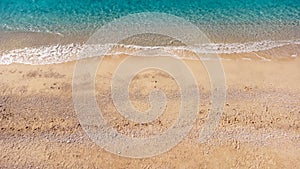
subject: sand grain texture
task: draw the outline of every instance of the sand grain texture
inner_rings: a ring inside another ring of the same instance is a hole
[[[82,129],[75,112],[72,100],[72,81],[75,62],[61,64],[36,66],[19,64],[5,65],[0,65],[0,153],[0,168],[52,168],[56,167],[75,168],[228,168],[297,168],[300,164],[300,60],[295,59],[290,61],[274,61],[270,62],[237,60],[223,61],[227,84],[227,99],[224,112],[217,131],[205,144],[198,143],[198,134],[210,109],[210,89],[208,79],[203,67],[197,61],[186,61],[193,71],[199,85],[201,101],[198,114],[193,128],[187,137],[177,146],[165,153],[151,158],[141,159],[133,159],[121,157],[105,151],[91,141]],[[164,90],[169,100],[165,114],[155,121],[145,124],[138,124],[124,119],[115,109],[111,99],[110,86],[111,78],[116,66],[120,63],[121,59],[106,58],[101,65],[96,77],[96,97],[100,107],[103,111],[103,115],[114,128],[121,133],[137,137],[155,135],[164,131],[171,126],[178,114],[179,93],[178,87],[173,79],[165,73],[151,70],[139,73],[133,80],[129,88],[130,97],[134,106],[139,110],[143,111],[149,108],[148,95],[151,90],[158,89]]]

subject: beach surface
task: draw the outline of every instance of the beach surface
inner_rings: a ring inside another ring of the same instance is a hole
[[[210,109],[210,85],[208,76],[203,65],[198,61],[185,61],[194,74],[200,93],[199,111],[192,129],[186,138],[170,151],[153,157],[141,159],[134,159],[119,156],[106,151],[93,142],[83,130],[76,115],[72,99],[72,80],[76,61],[58,64],[44,65],[36,65],[14,64],[0,66],[0,153],[0,168],[122,168],[279,168],[297,168],[300,164],[300,59],[294,59],[269,61],[236,59],[228,60],[222,60],[226,79],[227,95],[224,112],[217,129],[212,137],[204,143],[199,143],[198,136]],[[148,98],[149,92],[155,89],[162,89],[168,98],[168,105],[164,114],[158,119],[150,123],[140,124],[127,120],[118,113],[112,102],[110,86],[113,73],[118,65],[126,56],[117,58],[106,57],[99,67],[96,77],[95,92],[98,103],[104,117],[119,133],[134,137],[145,137],[161,133],[171,126],[178,114],[180,100],[177,96],[179,89],[173,78],[164,72],[156,70],[148,70],[138,73],[130,84],[129,93],[132,103],[138,110],[145,111],[149,106]]]
[[[300,13],[300,0],[191,0],[149,0],[145,1],[119,0],[42,0],[0,0],[0,164],[0,168],[184,168],[279,168],[298,169],[300,165]],[[134,77],[127,82],[131,70],[139,68],[147,63],[152,63],[151,68],[140,71],[136,70]],[[222,90],[226,85],[226,99],[222,110],[219,106],[216,112],[214,106],[225,94]],[[136,157],[143,157],[143,153],[155,152],[159,155],[144,158],[134,158],[124,157],[128,151]],[[162,99],[153,97],[158,89],[166,98],[166,106],[151,102],[161,103]],[[131,115],[154,117],[154,112],[157,117],[137,122]],[[170,146],[184,135],[183,140],[165,153],[164,148]],[[95,137],[101,141],[111,138],[104,147],[95,143]],[[214,131],[207,140],[201,135],[201,131]],[[182,130],[172,133],[171,138],[162,137],[173,128]],[[226,84],[222,82],[222,73],[218,60],[222,63]],[[86,133],[87,128],[94,131],[94,140]],[[128,117],[120,109],[126,109],[131,103],[133,109],[127,109]],[[136,140],[143,145],[154,144],[151,148],[137,145]],[[162,138],[149,143],[145,138]],[[167,70],[174,70],[179,76],[168,74]],[[95,76],[92,72],[84,73],[96,67]],[[105,55],[100,65],[96,61]],[[94,123],[103,118],[105,123]],[[217,86],[210,83],[217,79]],[[97,106],[85,106],[95,102]],[[183,116],[181,110],[190,113]],[[192,129],[185,135],[185,129]],[[127,64],[126,69],[118,69]],[[107,131],[100,135],[97,131]],[[115,144],[125,138],[128,140]],[[83,63],[91,64],[79,67]],[[88,84],[87,79],[94,82]],[[222,114],[220,119],[215,116]],[[113,84],[120,84],[116,88]],[[219,60],[213,56],[219,56]],[[151,109],[151,113],[145,114]]]

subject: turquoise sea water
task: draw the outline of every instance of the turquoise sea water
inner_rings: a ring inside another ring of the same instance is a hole
[[[58,33],[63,35],[84,34],[90,34],[102,25],[119,17],[134,13],[143,12],[162,12],[182,17],[191,22],[199,26],[217,41],[224,41],[230,39],[245,41],[266,40],[275,39],[296,39],[300,38],[300,0],[0,0],[0,31],[7,31],[44,32]]]
[[[159,12],[174,15],[182,18],[198,26],[208,37],[211,43],[197,46],[192,50],[202,53],[217,53],[221,54],[244,53],[251,53],[252,57],[264,60],[270,60],[274,58],[297,58],[300,53],[300,0],[0,0],[0,64],[20,63],[35,64],[45,64],[58,63],[76,60],[76,55],[80,52],[83,47],[81,42],[75,41],[73,37],[87,37],[92,34],[103,25],[109,22],[126,15],[144,12]],[[70,39],[69,44],[61,44],[56,41],[45,47],[40,41],[51,41],[52,34],[66,39]],[[123,46],[124,50],[140,49],[142,46]],[[179,47],[175,47],[169,50],[186,50],[185,48]]]

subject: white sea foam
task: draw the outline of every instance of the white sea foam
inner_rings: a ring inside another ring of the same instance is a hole
[[[7,64],[18,63],[39,65],[42,64],[51,64],[67,62],[82,59],[82,57],[89,57],[96,56],[97,52],[102,52],[112,48],[115,49],[105,54],[108,55],[134,55],[134,52],[138,50],[160,49],[169,52],[194,52],[198,54],[224,54],[243,53],[247,53],[263,51],[272,49],[289,45],[300,45],[300,40],[284,40],[280,41],[263,41],[259,42],[237,43],[212,43],[190,46],[144,46],[132,45],[116,44],[96,45],[78,44],[56,45],[38,47],[32,48],[28,48],[16,49],[8,51],[0,51],[0,64]],[[80,53],[84,50],[82,49],[95,52],[95,55],[84,56],[78,57]],[[179,58],[188,59],[195,59],[195,57],[184,56]],[[290,57],[299,56],[295,54]]]

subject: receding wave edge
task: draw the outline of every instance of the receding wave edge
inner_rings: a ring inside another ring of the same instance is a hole
[[[77,60],[83,58],[77,56],[84,50],[88,48],[96,49],[97,51],[101,51],[114,48],[105,55],[134,55],[132,51],[141,50],[147,50],[156,49],[163,50],[169,52],[181,52],[190,51],[199,54],[224,54],[247,53],[256,52],[268,50],[285,46],[290,45],[300,45],[300,39],[296,40],[265,41],[256,42],[240,43],[213,43],[201,44],[190,46],[141,46],[135,45],[113,44],[97,45],[79,44],[75,44],[59,45],[61,44],[47,46],[35,47],[28,47],[20,49],[8,50],[0,50],[0,64],[7,64],[18,63],[38,65],[48,64],[52,64],[68,62]],[[176,58],[188,59],[192,59],[192,57],[185,56],[187,57],[178,57]],[[297,54],[295,54],[290,57],[297,57]]]

